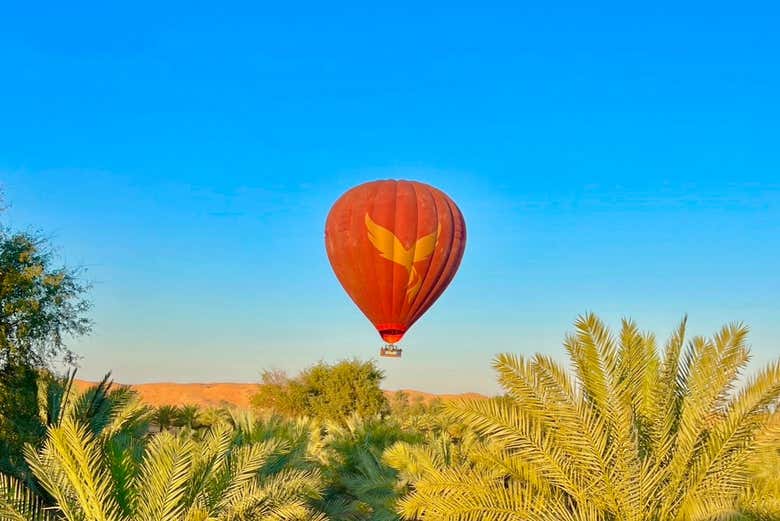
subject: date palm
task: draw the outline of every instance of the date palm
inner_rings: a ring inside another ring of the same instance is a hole
[[[154,409],[152,417],[152,422],[158,431],[163,431],[170,430],[174,425],[178,417],[180,412],[178,407],[173,405],[163,405]]]
[[[298,521],[325,519],[310,505],[321,497],[321,479],[316,469],[277,465],[291,449],[284,441],[267,441],[259,443],[243,443],[232,429],[224,423],[209,430],[200,439],[185,433],[162,432],[146,440],[127,435],[116,425],[109,426],[99,435],[93,434],[86,425],[65,418],[60,425],[49,428],[47,439],[39,451],[29,446],[26,456],[36,478],[54,500],[53,507],[42,516],[37,502],[27,500],[19,490],[5,495],[11,499],[0,501],[0,518],[24,521],[50,520],[151,521],[233,521],[263,519]]]
[[[685,320],[660,353],[653,335],[641,333],[633,322],[625,321],[617,338],[591,313],[576,320],[576,332],[564,340],[573,372],[546,356],[499,355],[494,364],[507,397],[447,405],[448,415],[463,422],[487,443],[476,460],[492,462],[489,466],[475,462],[463,467],[428,460],[414,484],[414,491],[399,502],[399,510],[406,519],[503,521],[527,519],[554,520],[677,520],[736,519],[741,515],[739,503],[750,483],[749,460],[756,452],[774,446],[768,412],[780,395],[780,364],[775,362],[745,378],[742,374],[749,358],[744,325],[726,326],[710,339],[695,337],[685,347]],[[756,505],[772,498],[752,497]]]
[[[183,429],[197,430],[200,426],[198,419],[200,412],[198,406],[191,404],[187,404],[178,408],[177,414],[174,420],[173,424],[178,427],[185,428]]]
[[[37,495],[21,480],[11,476],[0,474],[0,519],[11,521],[55,521],[56,518],[53,512],[49,511],[41,498]]]
[[[44,369],[35,374],[33,409],[34,428],[28,430],[25,441],[36,447],[41,447],[46,437],[47,427],[60,425],[66,418],[84,425],[94,434],[100,434],[107,426],[120,427],[128,435],[143,437],[148,429],[149,411],[140,401],[136,393],[127,387],[114,386],[109,373],[98,383],[81,390],[74,386],[76,371],[72,370],[63,375],[56,375]],[[14,465],[0,465],[4,472],[23,481],[34,493],[44,496],[44,502],[49,499],[39,487],[22,455],[23,447],[19,446],[12,451],[5,447],[0,447],[0,461],[6,456],[5,451],[11,452],[9,459],[15,461]],[[20,431],[25,429],[25,421],[11,417],[11,424],[16,424]]]
[[[745,492],[740,502],[744,512],[749,514],[750,519],[780,520],[780,410],[776,410],[768,419],[769,428],[765,433],[766,441],[760,449],[755,452],[748,462],[751,473],[751,482],[749,487]]]
[[[403,429],[397,421],[390,419],[364,419],[358,416],[353,416],[342,423],[328,422],[325,426],[325,434],[322,439],[322,464],[327,483],[323,508],[332,518],[353,521],[395,521],[399,519],[395,509],[395,503],[405,489],[398,479],[397,472],[382,460],[382,455],[386,448],[398,442],[415,443],[423,441],[417,433]]]

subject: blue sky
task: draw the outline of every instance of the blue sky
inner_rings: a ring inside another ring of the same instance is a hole
[[[578,2],[526,6],[395,3],[391,8],[363,4],[213,5],[137,2],[123,6],[92,4],[8,5],[0,19],[0,181],[11,206],[2,219],[16,228],[41,230],[54,241],[65,262],[86,267],[93,289],[95,332],[71,345],[83,356],[81,376],[95,379],[111,368],[119,381],[254,381],[263,368],[299,369],[318,360],[376,356],[381,340],[340,288],[327,263],[323,245],[323,224],[330,205],[344,190],[363,181],[389,177],[422,180],[443,189],[460,205],[468,224],[469,242],[460,272],[444,296],[407,335],[403,360],[380,360],[389,388],[407,387],[440,392],[497,390],[489,361],[498,351],[562,353],[561,340],[578,314],[592,309],[614,324],[627,315],[664,338],[686,312],[694,333],[710,333],[727,321],[742,320],[750,325],[756,365],[779,354],[780,159],[777,124],[780,119],[780,9],[770,4],[701,2],[636,4],[619,2],[581,7]]]

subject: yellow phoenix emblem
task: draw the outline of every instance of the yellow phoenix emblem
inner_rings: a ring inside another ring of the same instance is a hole
[[[422,278],[414,266],[418,262],[426,260],[432,255],[436,247],[441,230],[440,224],[435,232],[417,239],[412,247],[406,248],[393,232],[373,221],[367,212],[365,218],[365,224],[368,234],[368,239],[379,252],[381,257],[404,267],[409,274],[406,293],[407,299],[410,303],[417,294],[422,284]]]

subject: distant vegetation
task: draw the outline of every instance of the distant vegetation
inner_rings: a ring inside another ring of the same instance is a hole
[[[388,415],[389,405],[380,387],[380,383],[384,375],[373,362],[362,362],[358,360],[346,360],[332,365],[321,362],[303,371],[294,379],[279,371],[267,371],[263,373],[261,385],[258,392],[252,399],[253,406],[259,410],[278,413],[287,416],[303,416],[343,423],[352,416],[356,415],[363,418]]]
[[[74,271],[54,267],[42,240],[2,230],[0,237],[0,518],[4,521],[305,521],[509,521],[522,520],[619,521],[780,520],[780,364],[776,362],[748,373],[747,329],[738,323],[724,327],[711,338],[687,338],[684,320],[663,347],[627,319],[615,335],[593,314],[580,317],[564,343],[570,368],[543,356],[498,355],[493,363],[505,394],[497,398],[422,404],[399,392],[389,401],[379,389],[383,376],[374,363],[355,360],[313,365],[295,377],[267,371],[253,399],[254,410],[144,405],[132,389],[113,386],[108,376],[97,385],[79,392],[74,385],[74,372],[58,377],[48,368],[55,357],[73,358],[62,339],[87,332],[85,288]]]
[[[374,397],[379,380],[352,393],[351,407],[341,397],[332,404],[320,402],[310,411],[326,411],[322,416],[297,414],[312,401],[306,393],[283,395],[284,403],[300,401],[285,412],[262,407],[256,411],[165,406],[154,409],[143,405],[133,391],[104,382],[79,394],[72,387],[72,376],[59,379],[41,371],[35,383],[41,436],[31,436],[18,464],[0,477],[0,518],[18,520],[256,520],[507,520],[524,519],[621,520],[778,519],[780,515],[780,413],[776,412],[780,390],[780,366],[775,362],[737,383],[749,359],[744,326],[728,325],[710,339],[694,338],[686,342],[684,321],[663,348],[628,320],[614,337],[593,314],[579,318],[575,333],[565,340],[572,371],[544,356],[499,355],[494,362],[505,397],[411,406],[401,394],[393,404],[378,400],[372,410],[356,408],[361,392]],[[354,371],[372,373],[373,364],[348,361],[330,367],[320,363],[293,379],[303,386],[304,375],[317,374],[316,383]],[[345,416],[329,417],[336,410],[345,410]],[[267,386],[257,396],[267,397]]]

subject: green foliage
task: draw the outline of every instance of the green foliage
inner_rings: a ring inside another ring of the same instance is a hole
[[[748,467],[751,475],[750,484],[741,499],[741,506],[747,517],[752,520],[780,520],[780,411],[775,410],[767,419],[768,427],[764,433],[762,442],[748,461]]]
[[[260,386],[256,394],[252,396],[251,403],[255,409],[289,417],[301,416],[306,414],[307,402],[300,376],[294,379],[289,377],[286,373],[278,370],[267,370],[262,373]]]
[[[141,404],[136,392],[125,386],[115,386],[111,378],[111,374],[107,373],[100,382],[79,392],[74,388],[75,370],[60,378],[47,372],[42,372],[38,382],[38,403],[40,419],[44,426],[57,426],[66,418],[79,422],[87,426],[90,432],[98,435],[124,414],[133,416],[124,420],[127,424],[131,420],[137,421],[140,430],[145,430],[148,425],[150,410]]]
[[[423,436],[414,430],[405,428],[395,419],[363,419],[356,415],[341,422],[333,422],[302,418],[288,420],[276,415],[264,420],[257,420],[249,412],[231,411],[230,423],[244,442],[281,441],[293,447],[289,460],[280,462],[283,467],[305,461],[319,469],[325,482],[324,497],[317,505],[334,521],[362,521],[395,520],[400,519],[395,512],[395,503],[406,490],[404,483],[398,480],[397,472],[381,459],[386,448],[400,442],[412,445],[423,441]]]
[[[178,407],[170,405],[165,405],[158,407],[153,411],[152,420],[154,426],[160,431],[168,430],[175,426],[179,416],[180,411]]]
[[[0,375],[9,367],[22,365],[34,367],[45,367],[55,357],[63,355],[68,362],[74,355],[65,347],[65,338],[69,335],[82,335],[89,331],[91,322],[84,316],[90,306],[84,297],[87,287],[78,277],[78,273],[63,267],[53,267],[53,256],[44,240],[27,233],[12,234],[0,227]]]
[[[40,442],[45,430],[45,422],[40,422],[38,406],[38,386],[42,372],[54,360],[61,357],[67,362],[73,362],[74,356],[67,348],[65,342],[68,336],[81,335],[89,331],[90,323],[85,315],[90,305],[84,297],[88,286],[80,281],[76,271],[54,266],[54,258],[45,240],[30,233],[12,233],[0,225],[0,471],[26,480],[24,459],[20,455],[24,444]]]
[[[594,315],[579,319],[576,332],[565,340],[573,371],[545,357],[501,355],[493,362],[506,395],[490,399],[425,405],[400,392],[388,404],[378,387],[382,375],[372,363],[317,364],[293,379],[270,377],[256,401],[266,405],[261,416],[245,411],[189,406],[148,409],[126,388],[114,388],[108,377],[85,392],[74,391],[72,373],[58,379],[45,372],[34,373],[37,399],[26,405],[41,434],[29,437],[22,472],[0,478],[0,519],[19,521],[178,521],[307,520],[357,521],[438,520],[481,521],[534,519],[594,521],[731,519],[749,521],[780,519],[780,413],[775,411],[780,399],[780,363],[743,377],[748,358],[745,327],[728,325],[711,339],[695,338],[684,344],[685,322],[678,328],[664,349],[657,349],[653,335],[640,333],[632,322],[624,321],[620,333],[614,337]],[[335,399],[336,389],[350,400]]]
[[[99,434],[106,429],[129,429],[127,435],[142,436],[146,431],[149,410],[140,403],[136,394],[127,387],[115,388],[108,374],[96,385],[79,392],[74,388],[75,370],[60,378],[46,370],[36,370],[18,365],[15,369],[29,379],[16,393],[11,393],[4,403],[15,408],[9,416],[4,417],[8,426],[0,443],[0,472],[19,478],[29,484],[33,484],[30,472],[22,453],[25,445],[40,447],[44,440],[47,427],[60,425],[63,420],[68,419],[82,423],[94,434]]]
[[[55,519],[54,515],[47,511],[44,502],[25,485],[22,481],[7,475],[0,474],[0,519],[8,521],[52,521]]]
[[[397,472],[382,460],[383,452],[393,444],[403,442],[412,444],[421,442],[423,437],[415,432],[403,429],[396,420],[364,420],[353,416],[345,425],[329,424],[322,442],[324,456],[322,460],[323,468],[328,484],[324,509],[332,519],[341,519],[353,521],[393,521],[399,519],[395,511],[395,503],[406,490],[398,480]]]
[[[196,430],[200,425],[198,419],[200,411],[196,405],[189,404],[178,408],[177,414],[174,420],[174,426]]]
[[[388,414],[389,410],[387,401],[380,387],[384,374],[376,366],[374,362],[363,362],[356,360],[345,360],[332,365],[321,362],[304,370],[295,378],[289,378],[281,372],[265,372],[259,391],[252,399],[253,406],[261,410],[270,411],[290,417],[305,416],[342,423],[354,415],[365,418]]]
[[[441,409],[443,404],[440,398],[436,397],[426,404],[424,397],[418,394],[411,396],[405,390],[400,390],[393,393],[389,401],[389,405],[392,416],[403,420],[410,419],[418,419],[426,415],[432,414],[436,415]]]
[[[295,521],[325,520],[313,505],[322,499],[322,478],[317,466],[301,457],[305,453],[290,440],[277,436],[261,441],[254,441],[262,427],[252,420],[242,424],[250,430],[244,431],[228,422],[221,422],[207,429],[202,437],[194,437],[195,431],[185,429],[178,433],[164,432],[151,436],[140,436],[137,429],[148,426],[146,418],[140,419],[133,404],[129,403],[114,413],[111,421],[97,434],[86,423],[65,415],[58,425],[49,427],[45,441],[39,449],[27,446],[26,458],[38,483],[52,500],[46,517],[41,517],[42,503],[21,484],[9,477],[0,478],[0,513],[10,519],[29,521],[41,519],[124,521],[234,521],[267,519]]]
[[[22,453],[24,445],[30,443],[36,444],[40,442],[45,434],[45,425],[40,418],[38,402],[38,383],[40,376],[40,371],[25,365],[7,366],[2,372],[0,387],[0,472],[25,480],[29,478],[26,465]]]
[[[398,504],[405,519],[466,520],[554,519],[559,520],[688,520],[738,518],[741,499],[750,488],[749,457],[766,448],[777,446],[770,436],[769,410],[780,394],[780,363],[773,363],[754,374],[738,390],[737,382],[748,361],[745,327],[738,325],[726,326],[711,339],[693,338],[684,350],[685,321],[659,354],[653,335],[640,333],[633,323],[625,320],[616,339],[593,314],[579,318],[576,333],[566,339],[565,346],[574,367],[574,374],[547,357],[498,356],[494,364],[508,397],[448,405],[447,413],[486,441],[484,446],[472,452],[467,465],[422,459],[413,491]],[[755,504],[768,498],[752,498]]]

